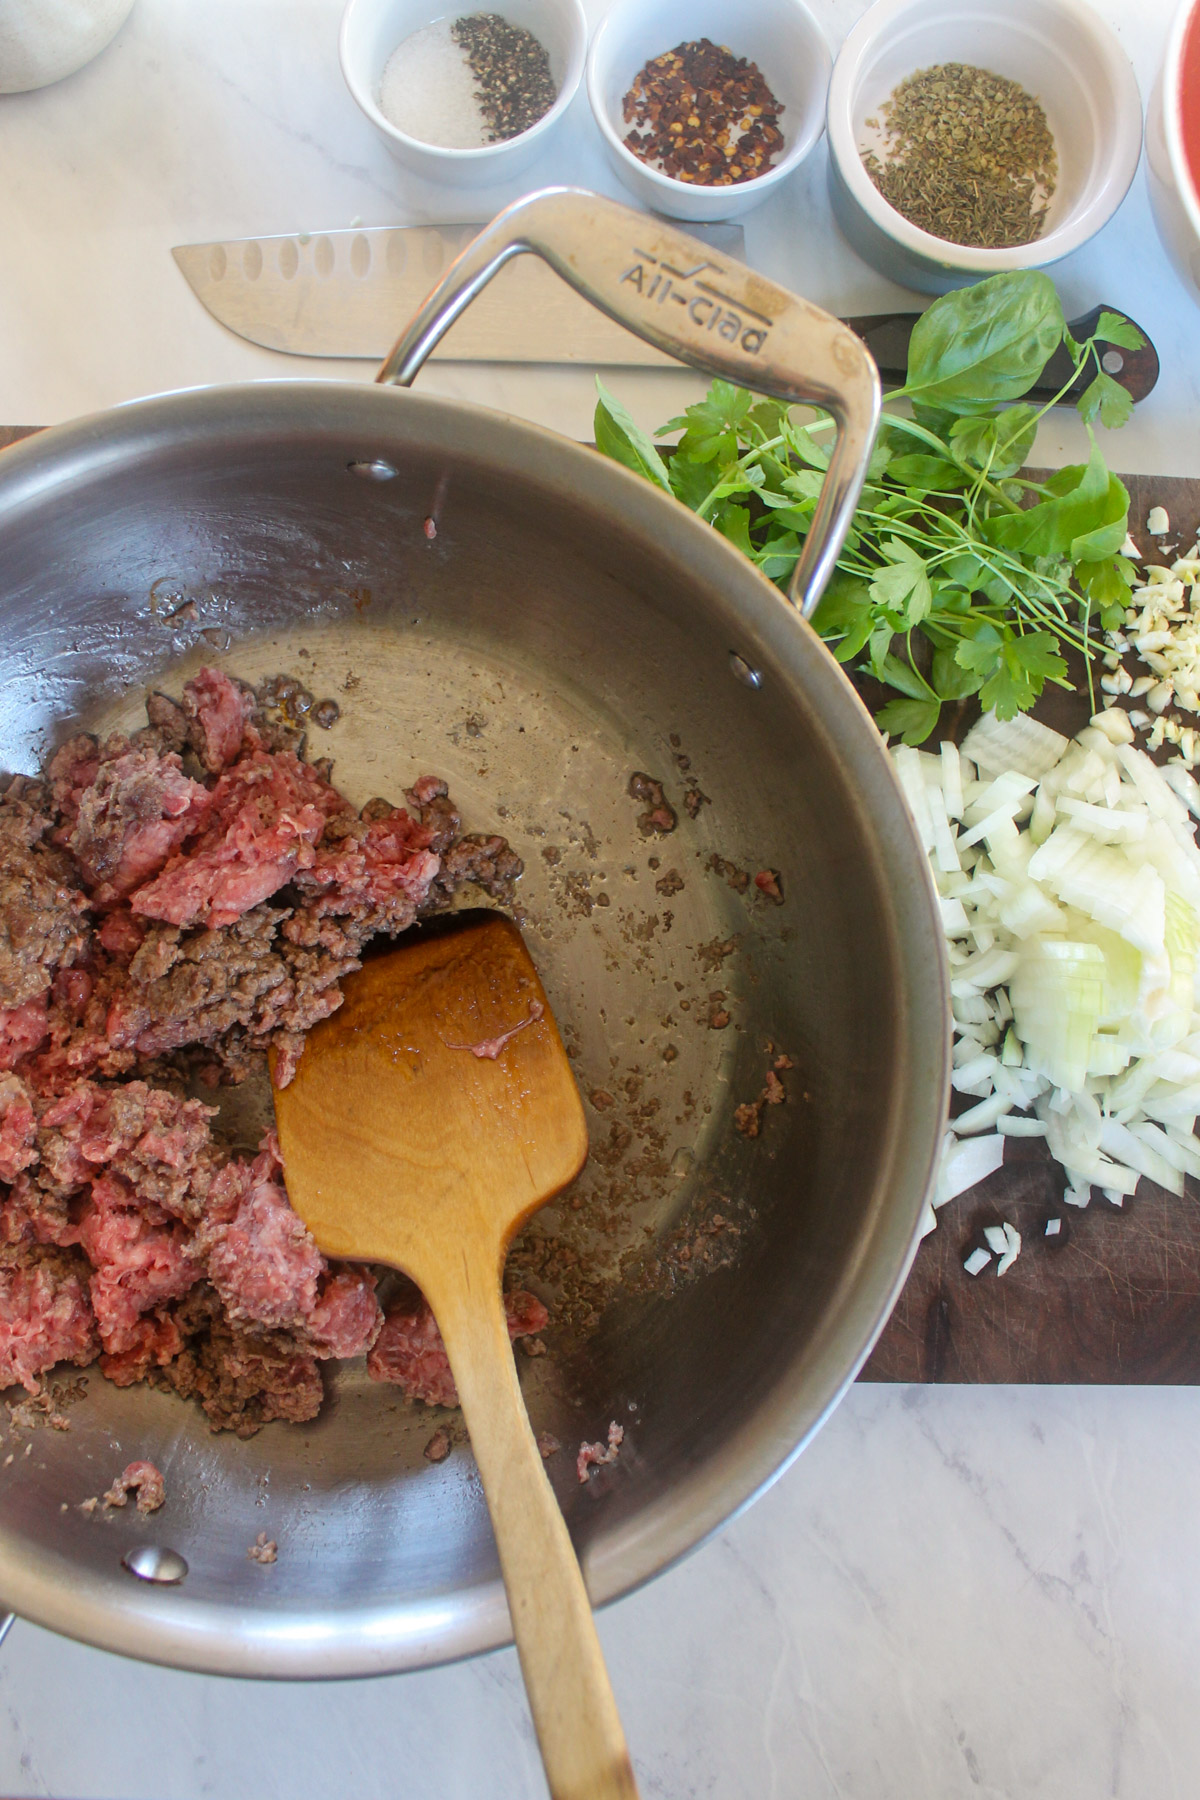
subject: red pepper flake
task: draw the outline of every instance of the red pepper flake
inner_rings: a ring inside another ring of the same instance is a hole
[[[625,137],[626,147],[643,162],[680,181],[711,186],[727,186],[749,181],[769,170],[785,142],[777,120],[785,109],[772,93],[757,65],[706,38],[682,43],[643,65],[623,101],[623,120],[636,128]]]

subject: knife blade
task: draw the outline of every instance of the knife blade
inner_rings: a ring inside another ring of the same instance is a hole
[[[479,223],[398,228],[380,227],[180,246],[171,252],[196,296],[219,322],[253,343],[292,354],[382,360],[405,325],[453,261],[483,227]],[[674,367],[679,364],[601,314],[536,257],[527,254],[503,266],[432,353],[443,360]],[[694,233],[718,253],[741,258],[745,241],[740,225],[698,227]]]
[[[479,223],[407,227],[376,227],[176,246],[171,253],[193,292],[214,318],[241,337],[266,348],[295,355],[382,361],[401,330],[451,263],[482,227]],[[595,310],[536,256],[521,256],[504,266],[441,341],[432,355],[443,360],[672,368],[680,365]],[[909,340],[919,312],[859,316],[846,321],[870,348],[886,385],[904,382]],[[1107,371],[1138,401],[1151,391],[1158,377],[1158,358],[1148,339],[1139,352],[1101,345]],[[741,258],[744,240],[741,226],[721,224],[688,227],[716,253]],[[1053,399],[1072,371],[1065,351],[1059,351],[1026,397],[1041,402]],[[1069,327],[1077,340],[1091,335],[1102,309],[1126,318],[1116,307],[1096,308]],[[1084,376],[1065,398],[1074,399],[1090,377]]]

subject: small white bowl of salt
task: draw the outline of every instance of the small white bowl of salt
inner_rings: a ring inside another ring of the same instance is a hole
[[[401,163],[424,177],[465,186],[488,185],[516,175],[540,155],[578,88],[586,56],[587,26],[581,0],[503,0],[504,12],[439,12],[436,0],[349,0],[342,18],[339,51],[343,73],[353,98]]]

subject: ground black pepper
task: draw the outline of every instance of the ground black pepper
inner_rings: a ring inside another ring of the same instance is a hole
[[[624,122],[636,126],[623,141],[636,157],[673,178],[693,184],[727,186],[751,180],[769,170],[785,140],[777,122],[784,109],[772,93],[757,65],[706,38],[682,43],[650,61],[639,71],[623,101]]]
[[[551,74],[548,53],[538,39],[526,29],[514,26],[496,13],[482,13],[456,18],[451,28],[452,38],[464,52],[477,84],[476,98],[488,128],[488,142],[498,142],[513,138],[536,124],[553,106],[559,92]]]
[[[1032,242],[1041,234],[1058,173],[1054,141],[1041,105],[1016,82],[970,65],[950,63],[920,70],[900,83],[880,110],[887,144],[883,161],[871,150],[862,151],[864,166],[883,198],[911,223],[950,243],[981,248],[1013,247]]]

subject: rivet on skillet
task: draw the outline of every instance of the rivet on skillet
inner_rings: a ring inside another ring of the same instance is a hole
[[[395,468],[383,459],[376,459],[369,461],[352,461],[347,466],[349,471],[364,479],[381,482],[395,478],[397,472]]]
[[[736,652],[730,652],[729,662],[731,671],[738,680],[748,687],[754,689],[761,687],[763,678],[760,672],[752,667]]]
[[[185,1578],[188,1572],[188,1566],[184,1558],[172,1549],[150,1544],[143,1544],[134,1547],[125,1553],[122,1562],[127,1571],[142,1580],[163,1584],[177,1584]]]

